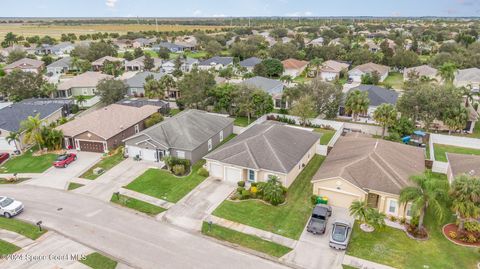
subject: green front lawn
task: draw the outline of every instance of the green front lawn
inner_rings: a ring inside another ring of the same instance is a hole
[[[180,112],[182,111],[179,109],[170,109],[170,113],[169,111],[170,116],[173,116],[179,113]]]
[[[380,84],[385,85],[389,85],[393,87],[391,88],[398,89],[402,89],[403,87],[403,74],[402,74],[398,72],[390,72],[386,79]]]
[[[81,187],[85,185],[82,184],[73,182],[70,182],[68,186],[67,190],[73,190]]]
[[[322,163],[325,158],[316,154],[309,163],[296,179],[287,191],[286,203],[279,206],[273,206],[260,201],[252,200],[247,200],[239,202],[225,201],[213,212],[213,215],[236,222],[240,223],[271,232],[284,236],[295,239],[299,238],[311,213],[313,206],[310,200],[312,193],[312,185],[310,181]]]
[[[0,229],[3,229],[11,231],[19,234],[29,238],[33,240],[35,240],[45,233],[47,231],[43,228],[40,232],[38,227],[32,224],[16,219],[9,219],[1,217],[0,220]]]
[[[451,242],[443,236],[441,229],[443,225],[436,223],[434,217],[427,214],[426,221],[426,226],[429,232],[430,239],[426,241],[418,241],[408,238],[404,231],[389,227],[370,233],[362,232],[356,222],[350,243],[348,247],[347,254],[361,258],[384,264],[400,269],[419,268],[476,268],[476,264],[480,261],[480,254],[477,249],[473,248],[459,246]]]
[[[249,125],[251,123],[257,119],[251,117],[250,120],[250,122],[248,122],[248,118],[243,116],[238,116],[234,118],[234,125],[236,126],[245,127]]]
[[[165,211],[166,209],[134,198],[125,195],[119,194],[118,195],[114,194],[113,194],[110,201],[117,204],[133,209],[138,211],[152,216],[160,214],[160,213]]]
[[[434,144],[434,150],[435,160],[438,161],[447,162],[446,152],[453,153],[463,154],[472,155],[480,155],[480,149],[475,149],[459,147],[440,144]]]
[[[83,178],[93,180],[97,178],[102,174],[96,176],[93,172],[94,168],[100,167],[104,169],[105,171],[104,173],[112,168],[124,160],[123,151],[120,147],[114,154],[106,157],[104,157],[96,164],[87,171],[82,175],[79,177]]]
[[[323,145],[328,145],[328,144],[336,132],[336,130],[325,129],[321,128],[314,128],[315,132],[322,133],[322,135],[320,139],[320,144]]]
[[[21,249],[17,246],[11,243],[1,240],[0,241],[0,255],[6,255],[14,253]]]
[[[282,257],[293,249],[278,244],[270,241],[265,240],[259,237],[246,234],[233,230],[214,224],[212,224],[211,230],[207,222],[203,222],[202,229],[202,233],[209,236],[216,238],[220,240],[226,241],[267,254],[271,256],[278,257]]]
[[[87,255],[85,260],[80,260],[80,262],[94,269],[115,269],[117,265],[117,262],[107,257],[102,255],[96,252],[91,254]]]
[[[13,157],[5,163],[1,165],[0,173],[41,173],[48,169],[48,168],[52,167],[52,163],[56,160],[57,156],[56,154],[49,153],[38,156],[32,156],[32,151],[28,150],[20,156],[15,156]]]
[[[206,177],[198,175],[198,171],[206,161],[202,160],[193,165],[191,173],[189,175],[182,177],[178,177],[166,170],[160,169],[150,169],[130,183],[125,188],[171,202],[176,203],[198,185],[206,179]]]
[[[197,51],[193,52],[187,52],[184,54],[188,57],[198,59],[203,59],[207,58],[208,55],[207,52],[203,51]]]

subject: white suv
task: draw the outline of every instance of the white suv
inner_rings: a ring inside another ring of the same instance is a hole
[[[7,218],[9,218],[18,214],[23,211],[24,207],[22,202],[14,200],[14,199],[8,197],[4,197],[0,196],[0,215],[2,215]]]

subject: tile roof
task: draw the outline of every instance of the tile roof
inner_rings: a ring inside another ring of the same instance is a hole
[[[243,67],[253,67],[258,64],[262,62],[263,61],[259,58],[255,57],[251,57],[239,62],[239,65]]]
[[[104,74],[99,72],[93,72],[89,71],[62,82],[58,85],[58,89],[61,90],[66,90],[77,87],[96,87],[99,82],[103,79],[109,79],[113,78],[113,76]]]
[[[308,61],[304,61],[291,58],[289,59],[285,59],[287,60],[282,61],[282,63],[285,69],[299,69],[305,67],[309,63]]]
[[[478,68],[467,68],[469,69],[464,69],[458,70],[456,75],[455,77],[455,81],[475,82],[480,82],[480,69]]]
[[[382,75],[389,72],[390,68],[387,66],[377,64],[373,63],[370,63],[372,62],[360,65],[358,65],[349,72],[358,70],[361,71],[363,73],[371,73],[375,71],[376,71],[381,75]]]
[[[206,66],[206,65],[217,64],[228,65],[233,63],[233,57],[225,57],[215,56],[211,58],[210,58],[199,63],[199,65]]]
[[[3,67],[4,70],[9,69],[22,68],[38,68],[45,64],[44,63],[43,61],[28,58],[24,58],[14,62]]]
[[[325,72],[332,72],[337,73],[341,72],[341,71],[349,68],[350,64],[342,62],[331,60],[326,60],[322,65],[320,69],[320,71]]]

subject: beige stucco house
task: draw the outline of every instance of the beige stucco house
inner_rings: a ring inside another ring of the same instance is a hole
[[[89,71],[64,81],[60,82],[57,88],[59,97],[67,97],[83,95],[86,96],[92,96],[96,95],[96,89],[99,82],[104,79],[112,79],[114,76],[104,74],[99,72],[93,72]]]

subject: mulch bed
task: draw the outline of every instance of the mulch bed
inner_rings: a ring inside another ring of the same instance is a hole
[[[465,242],[458,239],[453,239],[448,236],[448,235],[451,231],[456,232],[458,228],[456,224],[452,223],[448,224],[447,224],[442,228],[443,234],[447,239],[454,243],[462,246],[475,247],[480,247],[480,242],[472,243]]]

